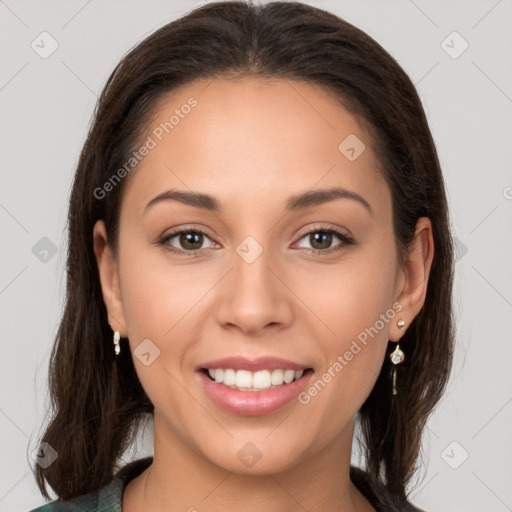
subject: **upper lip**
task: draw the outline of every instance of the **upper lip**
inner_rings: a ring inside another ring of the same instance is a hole
[[[292,369],[296,371],[301,370],[305,370],[312,367],[306,365],[297,363],[292,361],[270,356],[264,356],[251,360],[241,356],[235,357],[227,357],[206,362],[201,364],[196,370],[207,369],[223,369],[246,370],[253,372],[261,370]]]

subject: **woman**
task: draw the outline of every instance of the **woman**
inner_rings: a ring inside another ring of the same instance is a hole
[[[427,120],[412,82],[391,56],[365,33],[332,14],[304,4],[275,2],[262,6],[241,2],[216,2],[201,7],[151,34],[123,58],[105,85],[77,169],[70,201],[66,306],[50,361],[50,386],[55,412],[41,439],[42,455],[58,454],[33,469],[44,497],[48,483],[59,499],[35,510],[168,510],[328,510],[361,511],[418,510],[407,499],[407,486],[415,472],[424,425],[444,391],[451,367],[454,333],[452,310],[453,250],[443,177]],[[150,414],[154,423],[154,455],[119,468],[118,460],[133,441],[139,425]],[[365,469],[350,466],[354,440],[364,453]]]

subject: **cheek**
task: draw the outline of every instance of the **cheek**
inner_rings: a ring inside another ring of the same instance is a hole
[[[395,268],[392,254],[388,257],[383,249],[362,248],[349,254],[337,264],[318,266],[312,271],[311,267],[296,275],[293,289],[317,317],[319,325],[323,324],[326,336],[322,339],[328,340],[327,347],[340,349],[366,329],[371,328],[392,305],[395,274]],[[380,337],[386,338],[389,322],[384,325],[378,324]]]
[[[135,338],[153,338],[162,342],[172,336],[173,331],[180,328],[180,319],[185,317],[208,289],[208,283],[198,277],[189,267],[170,262],[163,248],[145,246],[141,243],[134,243],[124,251],[120,267],[122,296],[127,331]]]
[[[136,370],[142,385],[155,406],[163,399],[166,404],[173,403],[174,411],[180,408],[177,398],[182,393],[180,385],[183,369],[190,367],[190,362],[187,358],[201,338],[200,328],[203,322],[197,320],[208,300],[208,291],[213,288],[218,277],[206,267],[200,272],[191,265],[181,265],[170,261],[162,248],[143,247],[135,248],[135,244],[126,247],[120,265],[122,297],[125,321]],[[144,347],[144,352],[150,351],[150,361],[156,355],[154,361],[147,365],[138,357]]]
[[[163,262],[161,257],[156,258],[155,254],[159,249],[149,250],[145,251],[127,251],[121,267],[123,306],[130,346],[136,371],[142,386],[156,408],[171,408],[176,415],[186,414],[186,402],[183,398],[181,367],[184,356],[190,346],[190,340],[195,338],[189,316],[200,295],[204,295],[204,289],[197,284],[190,274]],[[145,361],[142,354],[149,353]]]
[[[336,402],[350,404],[349,410],[357,410],[367,397],[374,385],[382,366],[388,341],[389,326],[398,319],[398,314],[392,306],[392,293],[395,276],[393,257],[379,257],[379,253],[368,251],[359,257],[347,258],[335,271],[333,267],[326,269],[324,276],[316,276],[315,283],[326,283],[325,287],[318,287],[309,291],[308,302],[317,313],[320,320],[318,331],[325,333],[317,338],[324,356],[324,366],[315,378],[321,380],[316,387],[318,391],[328,389],[319,400],[326,404]]]

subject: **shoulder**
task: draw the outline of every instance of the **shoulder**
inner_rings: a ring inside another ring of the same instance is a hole
[[[99,511],[98,506],[98,492],[88,494],[66,501],[55,500],[30,511],[31,512],[75,512],[95,512]]]
[[[393,495],[383,486],[372,481],[368,473],[358,467],[350,466],[350,478],[354,484],[376,510],[376,512],[427,512],[416,507],[412,503],[400,499]]]
[[[82,495],[66,501],[56,500],[29,511],[31,512],[121,512],[122,494],[124,489],[129,482],[138,475],[152,463],[153,457],[148,457],[125,464],[116,474],[110,483],[97,491]]]

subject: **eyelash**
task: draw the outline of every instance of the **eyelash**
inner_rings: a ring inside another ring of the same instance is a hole
[[[305,237],[314,233],[324,233],[333,234],[340,239],[343,243],[333,247],[324,250],[318,249],[312,249],[306,248],[304,249],[310,253],[324,255],[341,250],[344,246],[353,244],[354,242],[353,238],[333,228],[319,228],[315,226],[313,229],[301,235],[299,241]],[[191,233],[201,234],[211,239],[205,232],[200,229],[192,228],[185,229],[174,231],[164,236],[157,241],[157,245],[166,247],[164,248],[176,254],[197,257],[205,249],[192,250],[190,251],[178,249],[172,246],[168,245],[168,242],[177,235]]]

